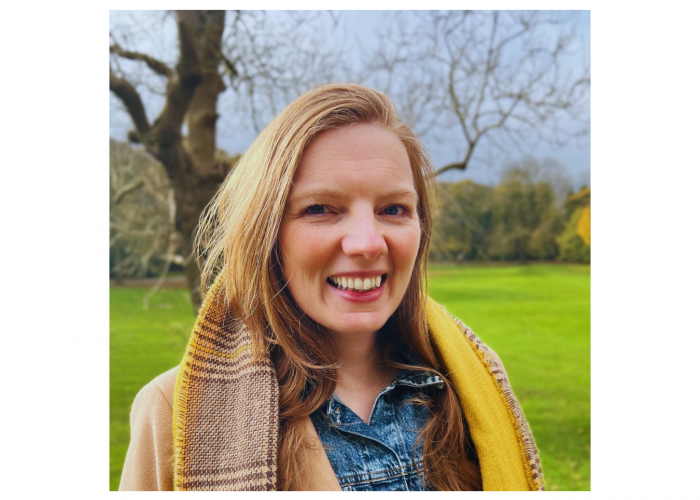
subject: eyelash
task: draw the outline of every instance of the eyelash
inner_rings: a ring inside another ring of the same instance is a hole
[[[403,214],[391,215],[388,217],[405,217],[411,215],[411,210],[407,206],[399,204],[391,204],[384,208],[382,211],[395,206],[400,208],[405,211]],[[314,203],[309,205],[304,209],[302,213],[306,215],[310,215],[314,217],[322,217],[328,215],[327,213],[319,214],[312,214],[309,212],[312,207],[321,206],[327,209],[327,205],[316,203]]]

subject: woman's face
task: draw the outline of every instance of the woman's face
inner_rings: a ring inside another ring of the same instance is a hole
[[[374,332],[381,328],[398,306],[406,291],[418,252],[421,232],[417,211],[418,200],[408,156],[403,144],[393,133],[369,124],[358,124],[348,127],[323,131],[305,149],[293,182],[279,236],[284,272],[291,295],[305,314],[332,332],[347,334],[360,334]]]

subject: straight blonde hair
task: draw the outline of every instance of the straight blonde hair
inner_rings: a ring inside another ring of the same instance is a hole
[[[405,296],[380,333],[384,362],[396,368],[428,370],[440,375],[443,368],[434,351],[428,330],[425,310],[427,257],[436,203],[435,170],[425,149],[410,128],[400,120],[393,102],[384,94],[363,86],[346,84],[332,84],[318,87],[297,98],[264,129],[226,180],[202,216],[195,244],[200,258],[206,257],[202,272],[202,291],[206,290],[219,273],[223,273],[226,298],[235,314],[250,330],[254,359],[269,355],[273,361],[280,387],[280,428],[278,490],[297,489],[301,466],[294,451],[304,444],[304,420],[333,394],[337,378],[338,361],[331,345],[324,337],[320,326],[303,313],[285,287],[283,264],[277,240],[292,182],[304,150],[317,134],[325,130],[367,123],[394,133],[402,142],[407,151],[417,194],[421,237],[417,258]],[[444,376],[446,388],[414,402],[429,407],[430,416],[418,439],[424,443],[423,456],[425,480],[430,488],[440,490],[481,490],[481,478],[477,460],[455,390]],[[424,365],[418,368],[399,362],[399,353],[406,354]]]

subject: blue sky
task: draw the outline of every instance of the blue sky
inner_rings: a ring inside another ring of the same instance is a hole
[[[479,182],[496,183],[504,166],[522,158],[524,154],[538,159],[553,158],[561,164],[575,187],[585,183],[590,185],[590,135],[571,141],[565,147],[555,148],[545,142],[523,151],[501,152],[494,154],[490,160],[471,163],[466,172],[453,172],[440,177],[445,180],[470,178]],[[333,16],[326,12],[318,17],[319,26],[318,33],[324,44],[342,47],[343,53],[349,56],[349,62],[356,68],[361,68],[378,42],[377,34],[384,30],[387,22],[387,11],[343,11]],[[164,18],[141,12],[112,11],[110,15],[110,30],[116,30],[117,26],[129,25],[135,35],[133,48],[156,55],[169,63],[177,56],[174,50],[175,30],[172,18]],[[231,91],[222,93],[219,102],[219,111],[221,118],[218,123],[217,134],[218,146],[231,154],[245,151],[257,134],[250,125],[235,112],[226,112],[236,107],[236,98]],[[423,141],[430,153],[436,167],[458,160],[464,155],[463,147],[455,141],[440,144],[424,136]],[[110,136],[123,141],[132,125],[115,96],[110,96]],[[584,47],[585,56],[590,60],[590,11],[579,11],[576,15],[576,31],[577,43]],[[162,99],[154,95],[145,100],[149,118],[153,119],[162,105]],[[560,126],[566,130],[573,129],[575,124],[564,121]],[[148,77],[143,68],[131,67],[142,75]],[[487,144],[483,144],[480,153],[489,153]],[[567,61],[573,66],[579,63],[579,59]],[[334,19],[339,20],[334,27]]]

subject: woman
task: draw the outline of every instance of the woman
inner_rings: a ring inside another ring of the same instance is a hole
[[[399,119],[393,104],[384,94],[356,85],[326,85],[306,93],[289,105],[259,136],[222,187],[203,217],[197,244],[208,255],[203,270],[203,287],[212,281],[181,366],[157,378],[138,394],[132,410],[132,437],[120,489],[233,490],[417,490],[544,489],[535,443],[498,358],[468,329],[425,295],[426,265],[434,210],[435,174],[428,156],[414,133]]]

